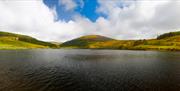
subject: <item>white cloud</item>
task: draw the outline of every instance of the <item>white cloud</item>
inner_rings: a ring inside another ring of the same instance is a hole
[[[54,19],[56,18],[56,14],[54,11],[54,9],[50,9],[46,6],[44,5],[42,1],[3,1],[1,0],[0,3],[0,12],[1,10],[0,19],[0,29],[1,31],[5,31],[23,34],[29,35],[37,38],[42,40],[49,41],[63,41],[74,38],[80,36],[81,32],[81,30],[80,26],[77,26],[74,21],[65,22],[63,21],[59,21],[55,22]]]
[[[113,38],[122,39],[126,39],[151,38],[155,37],[161,33],[172,31],[176,30],[180,28],[180,18],[179,20],[180,12],[180,1],[165,0],[161,1],[148,1],[138,0],[134,2],[130,0],[127,2],[123,2],[123,0],[116,0],[112,1],[108,0],[105,3],[105,0],[99,0],[100,6],[96,11],[108,15],[108,18],[99,17],[94,23],[87,18],[80,16],[76,15],[74,21],[65,22],[60,20],[61,21],[56,21],[57,15],[54,8],[50,9],[41,1],[37,0],[27,1],[12,1],[0,0],[0,12],[1,10],[0,19],[0,30],[5,31],[12,32],[29,35],[45,41],[65,41],[81,36],[89,34],[98,34],[108,36]],[[68,9],[73,9],[76,5],[68,6],[67,5]],[[123,5],[120,4],[124,4],[125,8],[119,8]],[[64,0],[69,2],[70,0]]]
[[[98,10],[98,12],[101,12],[106,14],[110,17],[106,20],[109,22],[110,30],[113,30],[108,34],[111,36],[115,38],[130,39],[147,38],[151,38],[155,37],[160,34],[166,32],[177,30],[179,27],[180,29],[180,25],[178,17],[180,12],[180,1],[176,0],[173,1],[169,0],[158,1],[144,0],[146,1],[141,0],[137,0],[135,1],[129,0],[130,2],[123,1],[119,0],[111,1],[107,0],[108,1],[103,0],[99,0],[99,2],[101,5],[101,6]],[[128,4],[128,7],[122,8],[119,7],[119,4]],[[117,2],[119,1],[119,2],[118,4]]]

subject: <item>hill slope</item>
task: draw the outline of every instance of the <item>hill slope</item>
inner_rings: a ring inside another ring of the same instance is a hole
[[[39,48],[59,48],[59,44],[62,49],[63,48],[77,48],[96,49],[112,49],[139,50],[165,50],[176,51],[180,51],[180,32],[172,32],[163,34],[157,37],[157,39],[141,40],[118,40],[110,38],[104,36],[96,35],[89,35],[80,37],[63,43],[60,45],[60,44],[56,42],[51,42],[53,43],[41,41],[29,36],[11,33],[5,32],[0,32],[0,49],[20,49]]]
[[[129,41],[121,40],[123,41],[117,40],[103,36],[97,35],[86,35],[88,36],[83,36],[79,38],[74,39],[61,44],[61,47],[64,48],[84,48],[99,49],[119,49],[117,48],[124,46],[122,45],[127,46],[131,45],[131,41]]]
[[[171,31],[170,36],[168,35],[169,33],[164,34],[157,37],[157,39],[141,40],[117,40],[110,38],[98,35],[93,35],[83,36],[79,38],[71,40],[61,44],[61,47],[64,48],[79,48],[96,49],[122,49],[139,50],[164,50],[179,51],[180,49],[180,36],[179,32],[173,32],[173,35]]]
[[[74,39],[61,44],[61,47],[76,48],[90,48],[90,45],[92,45],[92,43],[98,42],[102,42],[109,41],[113,40],[113,39],[98,35],[86,35],[88,36],[83,36],[79,38]]]
[[[53,47],[57,47],[57,45],[50,43],[41,41],[29,36],[17,34],[5,32],[0,32],[0,49],[20,49],[35,48],[44,48]]]

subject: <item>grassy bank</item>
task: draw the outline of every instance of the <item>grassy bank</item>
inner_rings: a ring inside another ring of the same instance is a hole
[[[41,41],[29,36],[17,34],[5,32],[0,32],[0,49],[27,49],[42,48],[58,48],[59,45],[54,44],[52,43]]]

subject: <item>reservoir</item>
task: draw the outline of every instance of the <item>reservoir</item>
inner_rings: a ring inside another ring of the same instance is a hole
[[[180,91],[180,52],[171,52],[149,51],[140,51],[118,50],[99,50],[77,49],[37,49],[35,50],[0,50],[0,91]]]

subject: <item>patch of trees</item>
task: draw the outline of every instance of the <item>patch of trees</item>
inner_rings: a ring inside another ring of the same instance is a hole
[[[88,41],[79,39],[75,39],[75,40],[68,41],[60,45],[61,47],[72,46],[83,47],[87,47],[88,43]]]
[[[145,40],[136,40],[133,44],[133,46],[142,45],[140,44],[145,44],[146,45],[147,44],[147,40],[143,39]]]
[[[172,32],[163,34],[157,37],[157,39],[162,39],[175,36],[180,35],[180,31],[178,32]]]

